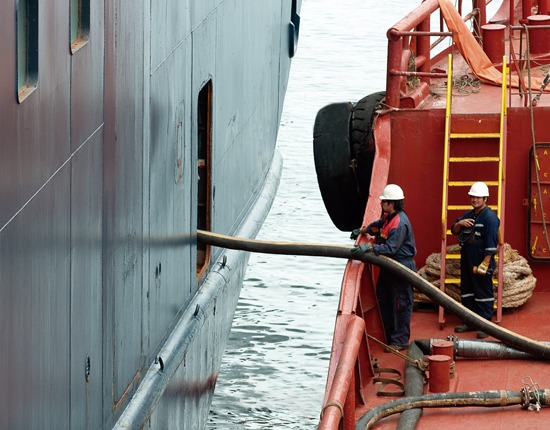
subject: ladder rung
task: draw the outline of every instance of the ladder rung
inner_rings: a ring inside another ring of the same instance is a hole
[[[450,157],[448,162],[499,162],[501,158],[497,157]]]
[[[471,209],[471,205],[448,205],[447,208],[449,210],[467,210]]]
[[[446,259],[460,259],[462,255],[458,254],[450,253],[452,254],[446,254]],[[499,258],[498,255],[495,255],[495,261],[498,261]]]
[[[468,210],[472,208],[472,206],[470,205],[448,205],[447,208],[449,210]],[[498,212],[499,208],[497,205],[490,205],[488,206],[496,212]]]
[[[486,132],[488,133],[450,133],[450,138],[459,138],[463,139],[476,138],[500,138],[501,134],[497,132],[495,133],[490,133]]]
[[[472,185],[472,181],[449,181],[447,185],[451,187],[456,186],[468,186],[468,187]],[[484,182],[489,186],[498,186],[498,181],[482,181]]]
[[[460,283],[460,278],[454,278],[448,277],[446,278],[445,279],[445,284],[455,284]],[[497,278],[493,278],[492,281],[493,285],[498,285],[498,280]]]

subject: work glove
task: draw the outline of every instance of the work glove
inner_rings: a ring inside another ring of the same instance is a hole
[[[474,266],[473,269],[473,273],[477,275],[483,276],[488,274],[489,273],[490,275],[489,268],[489,263],[484,261],[483,261],[478,265],[480,266]]]
[[[373,245],[370,243],[365,243],[367,244],[357,245],[353,248],[352,247],[351,254],[355,257],[359,258],[362,256],[367,253],[373,252]]]
[[[361,228],[358,228],[353,230],[350,235],[350,239],[355,240],[358,238],[361,233]]]

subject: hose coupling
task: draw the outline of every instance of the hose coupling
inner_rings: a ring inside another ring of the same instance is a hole
[[[521,405],[522,409],[531,410],[535,410],[539,412],[541,408],[540,397],[540,393],[536,390],[532,390],[529,386],[525,386],[521,388]]]

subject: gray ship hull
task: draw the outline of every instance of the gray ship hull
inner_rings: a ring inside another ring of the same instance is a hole
[[[0,347],[4,359],[0,369],[0,429],[190,428],[204,428],[221,360],[247,264],[248,254],[201,246],[196,239],[196,229],[254,238],[270,208],[279,180],[282,162],[274,147],[299,25],[300,0],[225,0],[126,2],[121,0],[19,1],[2,0],[0,19],[0,108],[0,191]]]

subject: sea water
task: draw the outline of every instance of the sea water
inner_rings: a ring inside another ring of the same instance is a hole
[[[345,261],[330,258],[252,254],[235,316],[229,341],[219,374],[207,429],[315,429],[322,406],[336,313]],[[299,44],[292,66],[277,146],[284,159],[284,166],[279,190],[270,213],[257,238],[261,240],[328,243],[353,246],[348,232],[339,231],[332,223],[326,212],[318,187],[313,157],[313,126],[318,109],[335,102],[356,102],[368,94],[385,90],[387,40],[385,31],[420,4],[418,0],[303,0]]]

